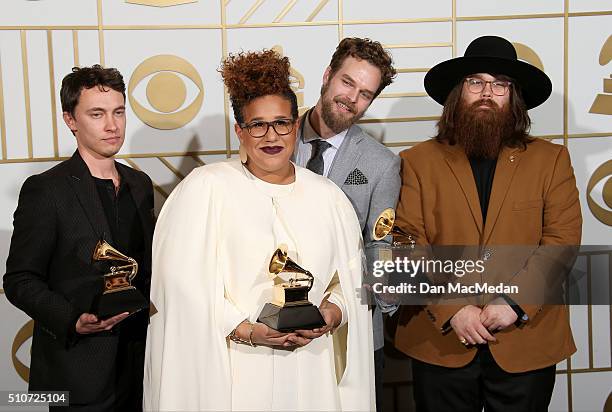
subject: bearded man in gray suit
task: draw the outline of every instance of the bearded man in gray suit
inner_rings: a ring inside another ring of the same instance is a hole
[[[296,163],[329,178],[341,188],[350,200],[358,216],[369,261],[368,268],[372,265],[371,260],[377,256],[376,247],[385,243],[373,241],[372,230],[377,217],[384,209],[396,206],[400,188],[400,160],[390,150],[367,134],[355,123],[361,118],[372,102],[393,79],[396,73],[390,56],[379,43],[369,39],[345,38],[338,45],[324,74],[320,98],[316,105],[301,118],[295,157]],[[383,336],[382,313],[394,311],[395,307],[377,298],[378,303],[373,314],[377,407],[380,412],[382,402]]]

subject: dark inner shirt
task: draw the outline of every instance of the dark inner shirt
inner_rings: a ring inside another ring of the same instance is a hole
[[[94,179],[111,233],[113,241],[111,245],[119,251],[126,255],[135,258],[139,264],[142,260],[144,249],[144,236],[141,222],[128,184],[122,179],[117,193],[115,193],[115,188],[112,179],[102,179],[94,177]]]
[[[492,188],[497,160],[497,158],[493,159],[474,159],[470,158],[470,163],[478,192],[482,215],[483,217],[483,226],[486,221],[486,216]],[[516,313],[519,320],[525,320],[524,318],[525,312],[511,299],[505,295],[501,295]]]
[[[477,159],[471,158],[469,159],[478,192],[483,220],[483,226],[486,221],[486,219],[489,201],[492,189],[492,185],[494,177],[497,159]]]
[[[134,258],[139,263],[139,270],[131,284],[138,289],[147,297],[144,275],[140,273],[144,257],[144,236],[142,223],[128,185],[122,177],[118,192],[116,192],[112,179],[102,179],[94,177],[97,189],[112,236],[112,242],[107,237],[106,241],[113,247],[126,256]],[[122,335],[127,335],[142,339],[146,335],[146,318],[144,323],[142,319],[148,315],[147,309],[133,315],[119,324]],[[112,265],[120,265],[128,263],[112,261]]]

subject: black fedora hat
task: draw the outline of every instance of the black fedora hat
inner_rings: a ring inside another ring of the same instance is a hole
[[[429,70],[424,79],[425,90],[439,104],[444,105],[447,97],[451,91],[464,77],[477,73],[488,73],[494,75],[504,75],[512,78],[520,86],[527,109],[533,108],[541,104],[548,99],[552,91],[552,83],[548,76],[538,68],[528,63],[518,60],[515,48],[508,40],[497,36],[482,36],[472,41],[467,48],[463,57],[455,58],[438,64]]]

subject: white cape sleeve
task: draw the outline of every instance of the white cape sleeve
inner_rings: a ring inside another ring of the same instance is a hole
[[[343,411],[375,411],[375,398],[372,319],[368,305],[360,299],[363,277],[363,244],[358,220],[354,210],[348,199],[343,194],[338,201],[336,210],[339,216],[335,221],[338,243],[336,251],[339,264],[338,273],[344,296],[344,305],[348,314],[348,322],[334,333],[334,346],[337,350],[335,354],[337,371],[343,370],[338,386]],[[344,359],[337,358],[344,355]]]
[[[144,379],[144,409],[153,411],[166,410],[194,411],[231,409],[231,379],[226,338],[223,332],[226,328],[228,312],[232,308],[224,298],[223,278],[218,271],[216,248],[223,187],[218,177],[203,168],[195,170],[179,184],[165,203],[156,226],[153,245],[151,300],[157,311],[151,318],[147,338]],[[230,316],[240,317],[240,313],[234,313]]]

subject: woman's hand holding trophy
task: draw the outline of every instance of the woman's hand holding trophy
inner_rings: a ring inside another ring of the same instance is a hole
[[[273,255],[269,265],[269,272],[274,278],[282,273],[291,273],[292,277],[288,281],[275,285],[274,296],[274,303],[266,303],[255,324],[246,320],[239,324],[229,336],[233,341],[254,346],[260,345],[287,348],[292,348],[306,345],[315,339],[333,330],[340,325],[342,318],[342,312],[338,306],[324,299],[319,309],[308,301],[308,293],[311,289],[314,278],[312,274],[295,263],[287,255],[287,245],[280,245]]]

